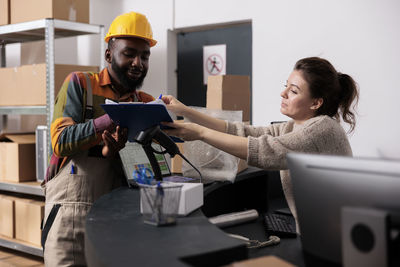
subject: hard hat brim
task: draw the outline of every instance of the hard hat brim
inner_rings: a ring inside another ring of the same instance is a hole
[[[142,39],[149,43],[150,47],[152,47],[156,45],[157,43],[157,41],[153,39],[146,38],[142,36],[136,35],[109,35],[104,38],[104,39],[107,44],[111,38],[137,38]]]

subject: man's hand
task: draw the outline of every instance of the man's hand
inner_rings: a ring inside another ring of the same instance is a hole
[[[102,150],[102,155],[105,157],[114,157],[116,153],[118,153],[123,147],[124,149],[128,137],[126,128],[122,129],[118,126],[117,125],[115,132],[111,133],[107,130],[106,130],[102,133],[102,137],[104,144],[104,146]]]

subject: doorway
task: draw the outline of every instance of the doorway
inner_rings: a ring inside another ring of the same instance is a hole
[[[210,45],[226,44],[226,75],[246,75],[250,76],[250,95],[252,91],[252,27],[251,22],[247,21],[246,22],[235,24],[210,26],[205,29],[196,29],[178,30],[176,39],[177,55],[177,66],[176,70],[177,78],[177,96],[179,100],[187,105],[205,107],[206,105],[206,92],[207,86],[203,82],[203,46]]]

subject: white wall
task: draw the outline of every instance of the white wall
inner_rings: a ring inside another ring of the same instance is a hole
[[[157,97],[160,93],[165,94],[167,91],[167,42],[168,34],[167,29],[172,28],[173,0],[153,0],[149,1],[125,0],[123,3],[124,12],[135,11],[145,14],[151,24],[153,31],[153,37],[159,42],[151,49],[150,64],[149,71],[143,85],[143,90]]]
[[[115,17],[125,12],[123,6],[123,0],[115,0],[111,1],[107,0],[90,0],[90,24],[104,25],[105,34],[107,33],[109,26]],[[100,51],[100,45],[99,38],[101,39],[100,41],[104,42],[104,36],[92,35],[88,35],[86,36],[81,36],[77,38],[77,63],[80,65],[100,65],[100,62],[104,62],[104,51]]]
[[[359,84],[361,95],[359,105],[358,125],[350,139],[354,154],[360,156],[376,156],[382,154],[400,157],[400,142],[396,141],[400,133],[400,128],[397,117],[400,112],[400,85],[397,77],[400,77],[400,69],[398,65],[400,61],[400,17],[397,13],[400,9],[400,0],[343,0],[331,1],[309,0],[252,0],[245,2],[238,0],[152,0],[145,1],[131,0],[91,0],[90,18],[92,23],[105,25],[106,33],[111,22],[115,16],[132,10],[144,13],[148,18],[153,28],[154,36],[159,42],[151,51],[150,70],[142,88],[157,97],[158,93],[174,92],[174,88],[166,88],[176,85],[171,68],[171,46],[166,43],[173,39],[168,31],[182,28],[247,20],[252,20],[253,36],[253,121],[254,125],[264,125],[273,120],[288,119],[280,114],[280,92],[296,61],[301,58],[311,56],[320,56],[329,59],[337,70],[351,75]],[[93,38],[79,37],[77,43],[77,59],[80,64],[99,64],[99,42]]]
[[[146,78],[143,84],[142,89],[151,94],[157,97],[160,93],[164,94],[167,93],[167,38],[167,29],[172,28],[173,0],[155,0],[147,1],[125,0],[112,1],[104,0],[91,0],[90,5],[90,22],[94,24],[100,24],[105,26],[105,33],[107,33],[109,26],[115,17],[123,13],[134,11],[139,12],[146,15],[152,26],[154,38],[158,41],[157,45],[151,48],[150,67]],[[98,65],[99,51],[99,44],[96,36],[91,36],[87,37],[83,36],[78,38],[78,45],[79,49],[78,60],[81,65]]]
[[[400,85],[398,81],[400,74],[399,64],[400,60],[400,17],[397,13],[400,9],[400,2],[396,0],[342,0],[332,1],[304,0],[300,1],[292,0],[271,1],[259,0],[247,1],[245,5],[241,0],[221,0],[217,1],[207,0],[197,1],[175,0],[175,28],[189,27],[193,26],[251,19],[253,28],[253,125],[264,125],[273,120],[288,119],[279,113],[280,103],[280,92],[296,61],[301,58],[311,56],[320,56],[328,59],[339,71],[349,74],[358,82],[360,89],[358,124],[354,133],[350,138],[354,155],[371,156],[379,155],[378,148],[383,154],[400,156],[400,144],[397,140],[400,135],[400,128],[397,116],[400,111],[398,100],[400,96]]]

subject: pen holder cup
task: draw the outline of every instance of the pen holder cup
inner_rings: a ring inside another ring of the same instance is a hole
[[[144,222],[153,225],[159,226],[163,225],[167,225],[176,223],[176,219],[178,214],[181,192],[182,185],[179,185],[172,183],[165,182],[158,185],[149,185],[139,184],[140,188],[141,212],[144,218]]]

